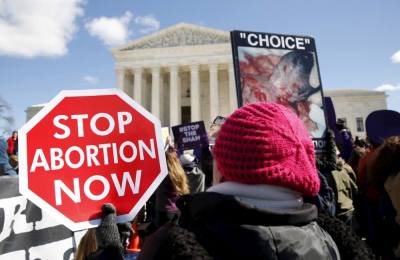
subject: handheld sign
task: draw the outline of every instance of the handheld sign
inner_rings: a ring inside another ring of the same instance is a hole
[[[257,102],[272,102],[281,104],[293,110],[304,123],[313,139],[314,145],[317,151],[321,151],[325,146],[324,138],[326,130],[326,122],[323,101],[323,97],[317,57],[314,39],[312,37],[240,31],[232,31],[231,36],[234,65],[236,80],[236,87],[239,106]]]
[[[194,122],[186,124],[174,126],[171,128],[174,136],[174,141],[178,149],[183,150],[193,149],[197,147],[208,146],[208,140],[206,131],[205,126],[203,121],[197,121],[199,122]]]
[[[73,231],[95,226],[100,223],[101,206],[105,203],[113,203],[117,209],[118,223],[132,220],[167,174],[167,170],[159,120],[121,91],[120,90],[104,90],[62,91],[19,131],[20,171],[20,192],[38,206],[49,213]]]

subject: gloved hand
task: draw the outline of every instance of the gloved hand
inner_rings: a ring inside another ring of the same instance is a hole
[[[108,203],[102,206],[102,221],[100,225],[96,228],[96,237],[98,248],[96,252],[90,255],[87,259],[91,260],[110,259],[124,259],[124,246],[132,231],[132,227],[130,223],[125,223],[117,225],[116,220],[116,209],[112,204]],[[121,234],[119,228],[120,226]]]

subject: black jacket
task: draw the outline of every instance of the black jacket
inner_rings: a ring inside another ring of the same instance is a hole
[[[181,218],[179,226],[167,224],[147,239],[142,249],[139,259],[340,259],[339,253],[336,245],[329,234],[320,227],[316,221],[318,214],[316,207],[310,204],[304,204],[302,208],[290,213],[284,213],[258,209],[242,203],[232,196],[209,192],[205,192],[190,196],[184,196],[177,202],[181,212]]]

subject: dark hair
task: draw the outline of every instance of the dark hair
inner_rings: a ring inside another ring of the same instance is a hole
[[[370,174],[370,182],[378,187],[383,188],[383,184],[389,176],[395,175],[400,172],[400,136],[393,136],[386,139],[381,146],[378,147],[376,159],[372,162]]]

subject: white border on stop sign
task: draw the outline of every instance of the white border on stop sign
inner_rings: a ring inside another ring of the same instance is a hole
[[[168,174],[165,156],[164,146],[161,134],[161,125],[160,120],[137,103],[122,91],[118,89],[92,89],[90,90],[66,90],[62,91],[55,97],[30,120],[18,131],[19,139],[19,185],[20,193],[26,197],[39,207],[47,212],[65,226],[74,231],[95,227],[100,224],[101,219],[97,219],[83,222],[75,223],[34,193],[28,188],[27,146],[26,134],[38,123],[57,105],[66,97],[89,96],[116,95],[140,113],[154,123],[156,134],[157,149],[159,157],[160,169],[160,173],[147,190],[128,214],[117,216],[117,222],[120,223],[130,221],[134,218],[159,185]]]

